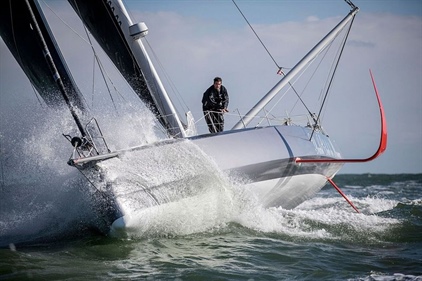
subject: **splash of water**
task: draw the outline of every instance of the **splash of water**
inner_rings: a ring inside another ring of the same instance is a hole
[[[230,178],[206,155],[197,147],[188,140],[163,147],[155,147],[150,150],[144,150],[107,163],[108,177],[112,179],[118,199],[125,211],[125,216],[114,223],[110,234],[120,237],[143,238],[147,237],[189,235],[224,228],[233,223],[259,232],[280,234],[297,239],[369,239],[374,234],[381,235],[390,228],[400,223],[399,220],[377,216],[376,213],[394,208],[398,201],[373,198],[369,197],[361,199],[351,197],[363,213],[357,214],[340,198],[315,198],[305,202],[295,209],[287,210],[280,208],[264,208],[256,198],[244,185],[244,178]]]
[[[76,169],[67,165],[67,160],[71,155],[72,147],[62,134],[77,134],[76,127],[67,109],[59,111],[29,106],[19,114],[2,120],[8,120],[8,126],[1,126],[1,151],[2,179],[0,189],[0,245],[12,243],[36,241],[38,239],[45,241],[53,240],[64,235],[68,238],[83,233],[85,228],[102,228],[104,222],[95,211],[95,203],[90,196],[92,192],[92,186],[80,175]],[[135,142],[135,134],[138,138],[138,142],[147,142],[155,138],[154,127],[150,124],[151,116],[142,110],[136,111],[130,107],[123,119],[128,122],[122,122],[113,115],[99,116],[99,122],[110,135],[109,139],[112,147],[119,147]]]
[[[125,230],[133,236],[140,236],[164,233],[170,235],[176,235],[200,232],[227,222],[235,210],[233,198],[234,194],[230,181],[224,173],[219,170],[215,163],[196,146],[192,142],[185,140],[168,145],[139,151],[125,155],[124,157],[103,163],[102,167],[107,173],[107,177],[111,180],[116,199],[125,213],[125,217],[121,219],[119,223],[125,225]],[[119,228],[116,222],[114,232]]]
[[[224,228],[233,223],[239,224],[243,227],[265,233],[276,233],[294,237],[317,239],[337,239],[345,235],[352,236],[358,233],[381,233],[387,228],[399,223],[397,220],[381,217],[374,214],[394,207],[398,202],[374,198],[352,199],[364,213],[356,214],[339,203],[342,199],[332,198],[317,198],[307,201],[292,211],[279,208],[265,209],[244,186],[244,178],[230,178],[216,166],[214,162],[197,147],[189,141],[179,141],[170,146],[156,146],[107,161],[100,164],[112,186],[117,197],[126,215],[122,220],[126,227],[125,235],[138,238],[157,236],[189,235]],[[58,225],[58,222],[80,220],[92,222],[98,217],[92,216],[90,203],[84,202],[86,195],[82,190],[90,188],[86,185],[74,180],[76,171],[65,164],[70,154],[69,144],[60,134],[74,130],[74,125],[67,114],[54,112],[37,118],[37,126],[32,127],[24,137],[20,137],[6,151],[17,158],[8,163],[11,173],[7,173],[6,182],[19,183],[20,192],[6,188],[2,189],[3,206],[7,206],[7,213],[2,207],[1,229],[0,236],[11,236],[24,233],[41,238],[52,225]],[[113,149],[124,148],[128,146],[151,143],[162,140],[162,136],[157,133],[152,115],[142,111],[127,110],[119,119],[112,116],[101,116],[100,125]],[[71,207],[75,207],[75,202],[79,202],[79,211],[70,212]],[[69,223],[59,231],[68,231]],[[30,222],[36,220],[36,227]],[[25,229],[33,229],[29,234]],[[116,235],[122,234],[116,231]]]

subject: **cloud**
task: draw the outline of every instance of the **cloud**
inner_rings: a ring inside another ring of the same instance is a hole
[[[314,22],[319,21],[319,18],[316,16],[311,16],[307,17],[306,21],[309,22]]]

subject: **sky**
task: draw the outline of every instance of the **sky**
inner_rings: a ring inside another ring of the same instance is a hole
[[[385,153],[372,162],[356,164],[346,164],[340,173],[422,173],[422,0],[407,0],[365,1],[353,1],[361,9],[354,22],[324,114],[322,124],[324,129],[336,143],[345,158],[366,158],[372,155],[378,147],[380,128],[379,112],[369,74],[372,70],[386,113],[388,132],[388,146]],[[201,103],[202,94],[216,76],[221,76],[230,96],[229,111],[245,113],[280,80],[276,66],[233,3],[227,0],[213,1],[160,1],[126,0],[125,3],[134,22],[145,21],[150,31],[147,37],[148,46],[153,50],[152,58],[157,62],[159,73],[168,78],[163,83],[178,96],[172,100],[184,99],[179,103],[175,102],[179,112],[189,108],[197,119],[202,117]],[[330,30],[349,12],[349,6],[342,0],[308,1],[238,1],[237,4],[277,63],[287,69],[292,67]],[[5,92],[17,92],[31,87],[22,78],[22,74],[2,41],[0,45],[0,109],[3,111],[22,100],[15,96],[4,96]],[[71,55],[74,65],[86,65],[86,57],[78,58],[73,47],[76,40],[73,36],[56,36],[62,39],[64,52]],[[52,10],[68,4],[63,1],[45,1]],[[61,17],[73,22],[68,12],[56,12]],[[282,114],[290,109],[282,99],[280,103]],[[90,65],[75,75],[83,78]],[[318,110],[317,104],[310,104],[313,110]],[[316,89],[314,96],[320,96],[320,89]],[[56,17],[46,9],[47,16]],[[27,99],[37,100],[33,95]]]

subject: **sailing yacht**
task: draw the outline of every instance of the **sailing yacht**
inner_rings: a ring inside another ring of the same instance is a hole
[[[178,115],[174,105],[161,80],[145,46],[144,39],[149,32],[144,22],[134,23],[121,0],[68,0],[75,12],[136,94],[147,106],[167,133],[168,138],[148,145],[142,145],[111,151],[95,118],[89,119],[90,114],[69,69],[40,6],[37,0],[9,0],[1,12],[1,36],[23,70],[47,105],[54,106],[66,104],[79,130],[79,135],[65,135],[73,147],[73,154],[67,163],[79,170],[92,184],[94,188],[106,196],[111,208],[110,223],[126,215],[125,206],[129,195],[117,195],[113,186],[117,180],[107,177],[110,168],[107,164],[117,165],[128,155],[138,155],[188,142],[213,160],[218,168],[228,174],[244,178],[245,188],[254,193],[263,207],[280,207],[292,209],[313,196],[328,182],[333,184],[332,179],[346,162],[370,161],[385,151],[387,136],[381,101],[376,91],[382,117],[382,135],[378,151],[369,159],[343,159],[339,150],[322,128],[319,116],[309,112],[305,123],[297,125],[288,118],[270,119],[265,107],[286,87],[292,88],[292,81],[318,56],[324,51],[339,34],[350,27],[359,9],[349,1],[350,12],[290,70],[282,76],[278,83],[264,95],[251,110],[239,118],[238,122],[229,130],[214,134],[198,134],[191,113],[185,121]],[[138,199],[144,195],[143,208],[164,204],[201,192],[192,187],[186,193],[174,192],[174,196],[158,197],[161,188],[179,188],[171,182],[145,186],[139,173],[140,181],[134,184],[139,187],[131,196]],[[255,122],[263,112],[266,123]]]

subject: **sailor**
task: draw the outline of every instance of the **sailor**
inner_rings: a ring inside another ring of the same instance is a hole
[[[219,77],[215,77],[213,85],[212,85],[204,92],[202,100],[202,104],[204,116],[208,126],[210,133],[222,132],[224,128],[224,118],[223,114],[229,111],[227,109],[229,102],[229,98],[227,90],[222,84],[222,79]]]

